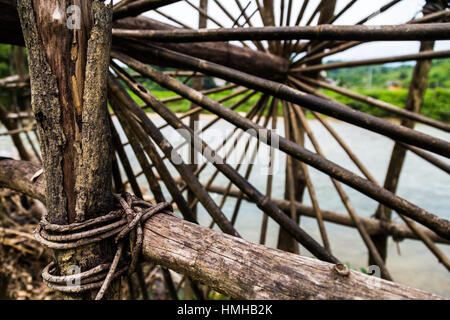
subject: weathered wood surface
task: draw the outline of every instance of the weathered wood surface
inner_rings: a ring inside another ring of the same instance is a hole
[[[161,30],[126,30],[124,27],[123,30],[113,30],[113,35],[125,37],[145,38],[146,39],[161,42],[202,42],[225,41],[248,40],[293,40],[302,39],[319,40],[348,41],[393,41],[432,40],[447,40],[450,36],[450,32],[446,23],[433,23],[417,25],[413,24],[399,25],[384,25],[380,26],[354,25],[345,26],[327,25],[292,27],[273,27],[269,26],[261,27],[202,29],[197,30],[185,29]]]
[[[165,214],[161,214],[154,217],[146,224],[143,251],[144,256],[164,266],[185,274],[233,297],[247,299],[436,299],[440,297],[401,285],[367,276],[351,270],[348,276],[342,276],[333,269],[334,265],[267,247],[211,230]],[[0,186],[14,189],[41,200],[45,199],[43,175],[32,181],[33,176],[39,171],[40,166],[31,162],[6,159],[1,159],[0,164]],[[324,218],[328,217],[327,212],[323,210]]]
[[[43,174],[38,176],[36,174],[43,168],[39,164],[28,161],[17,160],[2,158],[0,161],[0,187],[8,188],[20,192],[40,201],[45,204],[45,183]],[[37,176],[32,179],[35,175]]]
[[[247,299],[439,299],[439,296],[350,270],[342,272],[336,271],[336,265],[274,249],[202,227],[171,215],[160,214],[153,217],[146,223],[144,233],[143,255],[152,261],[184,274],[234,298]]]
[[[33,181],[30,179],[41,169],[40,165],[27,161],[23,161],[8,159],[2,159],[0,162],[0,187],[12,189],[44,202],[45,200],[45,190],[43,176],[38,177]],[[364,225],[370,235],[384,233],[390,235],[398,239],[408,238],[409,239],[418,239],[406,225],[397,223],[391,221],[384,223],[377,219],[361,217],[361,221]],[[354,225],[348,214],[340,213],[322,209],[323,220],[345,226],[353,227]],[[316,217],[313,208],[298,202],[294,202],[294,206],[296,210],[297,214],[312,217]],[[424,227],[420,227],[422,231],[435,242],[448,244],[448,241],[438,236],[430,230]],[[272,199],[276,205],[285,211],[289,211],[290,202],[282,199]],[[226,188],[220,186],[211,185],[207,190],[214,193],[223,194]],[[231,189],[228,196],[239,197],[240,191],[236,189]],[[181,184],[182,180],[178,178],[174,178],[176,182]],[[244,199],[249,200],[245,196]]]
[[[18,0],[17,8],[27,49],[30,74],[31,96],[32,109],[36,119],[43,163],[43,173],[45,181],[45,203],[48,209],[46,219],[51,223],[63,225],[87,220],[107,213],[113,208],[112,193],[111,166],[112,150],[106,104],[106,83],[111,43],[111,28],[112,12],[111,7],[98,0],[86,1]],[[84,271],[112,260],[112,251],[107,240],[80,248],[55,251],[55,260],[60,273],[66,275],[71,265],[77,265]],[[79,5],[81,12],[79,29],[70,29],[67,24],[66,9],[73,4]],[[89,293],[72,296],[78,298],[90,298]]]
[[[267,53],[253,50],[248,48],[235,46],[225,42],[193,43],[175,43],[157,43],[162,47],[212,62],[240,70],[269,79],[284,80],[290,64],[289,60]],[[171,61],[161,58],[155,59],[152,55],[148,54],[145,45],[155,43],[144,39],[125,39],[117,37],[113,37],[113,48],[123,52],[145,63],[172,66],[178,66]],[[179,30],[173,26],[142,16],[134,18],[125,18],[114,22],[112,27],[123,29],[156,30]]]

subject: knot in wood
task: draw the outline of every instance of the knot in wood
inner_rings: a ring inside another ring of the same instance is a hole
[[[137,264],[143,241],[143,223],[156,214],[174,212],[169,202],[163,202],[155,205],[128,193],[121,195],[113,195],[117,202],[115,210],[105,215],[78,223],[64,225],[50,224],[44,216],[35,231],[35,238],[45,247],[55,250],[67,250],[102,241],[113,237],[117,246],[116,252],[112,262],[100,265],[75,275],[63,276],[54,274],[57,270],[55,263],[51,263],[44,268],[42,275],[45,284],[52,289],[68,293],[78,293],[93,289],[100,288],[95,300],[101,300],[111,281],[128,271],[128,275],[133,273]],[[74,280],[80,280],[77,285],[68,284]]]
[[[349,276],[350,272],[349,268],[344,264],[338,263],[340,264],[336,264],[333,268],[335,272],[341,276]]]

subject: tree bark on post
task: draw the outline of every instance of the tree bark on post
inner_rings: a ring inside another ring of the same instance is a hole
[[[111,42],[111,7],[98,0],[89,1],[73,0],[17,0],[17,7],[28,55],[32,96],[32,107],[36,119],[42,155],[46,190],[46,204],[48,211],[46,218],[50,223],[64,225],[82,221],[103,215],[109,212],[113,203],[112,198],[111,162],[112,154],[106,104],[106,83]],[[60,275],[68,275],[71,266],[77,266],[83,271],[112,260],[113,250],[111,239],[75,249],[55,251],[55,262]],[[73,298],[92,298],[91,293],[69,296]],[[115,286],[108,298],[117,297]]]

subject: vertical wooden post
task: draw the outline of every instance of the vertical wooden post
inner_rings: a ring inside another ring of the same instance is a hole
[[[183,287],[184,294],[186,299],[194,299],[195,295],[193,285],[195,285],[190,278],[186,278]],[[195,172],[197,168],[197,161],[198,157],[197,152],[192,145],[189,144],[190,160],[192,171]],[[189,117],[189,126],[192,130],[196,131],[198,129],[197,125],[199,120],[200,114],[196,113]],[[199,91],[203,89],[204,81],[203,77],[194,77],[193,82],[193,89],[194,89]],[[206,28],[208,19],[206,15],[199,14],[199,29]],[[189,204],[193,203],[197,198],[194,192],[188,189],[187,198]],[[199,8],[207,13],[208,9],[208,0],[199,0]],[[193,213],[196,219],[197,217],[197,203],[191,208]],[[199,106],[191,102],[191,110]],[[169,271],[165,269],[165,276],[166,274],[170,275]],[[171,296],[177,296],[177,292]]]
[[[47,220],[51,223],[63,225],[82,221],[109,213],[112,205],[112,190],[111,167],[112,151],[110,143],[110,132],[106,104],[106,85],[111,39],[111,7],[98,0],[89,1],[75,0],[17,0],[17,6],[28,55],[32,96],[32,107],[37,123],[43,162],[46,190]],[[61,275],[67,275],[70,266],[77,266],[83,271],[112,260],[113,249],[111,240],[109,240],[75,249],[55,251],[55,261]],[[77,298],[91,298],[90,293],[71,296]],[[113,289],[108,298],[116,297]]]
[[[305,174],[301,165],[301,162],[289,156],[286,157],[285,182],[285,193],[284,198],[290,202],[292,198],[297,202],[302,202],[305,188],[306,186],[306,181]],[[290,120],[291,118],[288,113],[293,112],[293,108],[289,108],[287,103],[283,109],[283,113],[285,121],[285,134],[287,138],[302,146],[304,145],[304,129],[300,122],[295,123]],[[286,231],[280,228],[278,240],[277,248],[286,251],[299,254],[300,252],[298,242]],[[300,216],[296,215],[295,219],[296,223],[300,224]],[[294,126],[298,126],[298,130],[294,130]],[[288,179],[289,175],[294,179]],[[289,194],[293,192],[293,197]],[[292,180],[292,182],[288,181]],[[287,212],[288,216],[289,212]]]
[[[419,113],[423,102],[425,92],[428,86],[428,76],[431,66],[431,60],[421,60],[416,63],[412,76],[405,108],[407,110]],[[384,188],[392,192],[396,192],[400,176],[407,150],[398,143],[395,143],[392,153],[384,184]],[[387,257],[387,244],[388,238],[384,233],[372,236],[373,241],[377,248],[384,262]],[[379,204],[375,213],[375,217],[383,221],[389,221],[391,218],[392,210]],[[433,50],[435,41],[423,41],[420,45],[420,52]],[[401,125],[409,128],[413,128],[415,124],[413,120],[403,119]],[[369,265],[375,264],[373,257],[369,255]]]
[[[263,12],[262,19],[265,27],[266,26],[275,26],[274,4],[274,0],[263,0]],[[279,42],[275,41],[268,41],[269,48],[269,52],[276,55],[280,47]]]
[[[306,188],[306,181],[305,174],[301,165],[301,162],[292,158],[288,160],[287,157],[286,164],[286,178],[291,174],[293,175],[293,186],[290,186],[287,178],[285,184],[285,200],[290,200],[289,193],[291,188],[294,188],[294,197],[296,202],[302,202],[305,188]],[[288,233],[281,229],[280,228],[277,248],[288,252],[299,253],[298,242],[293,239]],[[304,130],[300,123],[294,123],[290,121],[287,115],[285,123],[290,123],[287,129],[286,136],[290,136],[291,140],[302,146],[304,145]],[[333,17],[336,4],[336,0],[328,0],[320,4],[321,8],[318,24],[323,24]],[[299,135],[295,135],[293,126],[298,126]],[[292,112],[290,108],[285,108],[283,112]],[[300,223],[300,218],[298,215],[296,223]]]
[[[189,145],[190,158],[191,168],[194,173],[197,167],[196,162],[198,158],[197,153],[193,147]],[[199,113],[194,113],[189,118],[189,127],[195,131],[197,130],[196,124],[198,124],[199,118]],[[193,82],[193,89],[201,91],[203,88],[204,82],[202,77],[194,77]],[[199,14],[199,29],[207,27],[207,19],[206,15]],[[189,205],[195,201],[196,197],[194,193],[188,189],[187,197]],[[208,6],[208,0],[200,0],[200,9],[204,10],[204,12],[207,12]],[[197,204],[191,209],[196,218],[197,214]],[[191,110],[199,106],[195,104],[191,103]]]

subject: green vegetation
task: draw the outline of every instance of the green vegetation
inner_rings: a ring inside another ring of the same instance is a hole
[[[186,100],[176,101],[167,103],[167,106],[174,112],[187,112],[190,108],[190,102]],[[247,112],[257,101],[262,94],[258,93],[251,97],[236,109],[234,109],[238,112]],[[169,91],[159,91],[155,90],[150,92],[157,98],[162,100],[170,97],[177,96],[177,94],[173,92]],[[234,90],[226,90],[221,92],[214,93],[207,96],[217,101],[218,100],[234,93]],[[245,97],[245,96],[251,92],[249,91],[245,93],[221,103],[229,108],[235,103]],[[129,93],[138,104],[144,105],[144,102],[132,92],[129,89]],[[146,110],[151,112],[151,108]]]
[[[349,88],[359,93],[390,103],[399,107],[404,107],[408,93],[408,89],[414,65],[410,63],[404,63],[393,67],[392,64],[356,67],[328,71],[327,76],[336,81],[338,85]],[[450,121],[450,59],[438,59],[433,61],[429,76],[429,88],[426,93],[424,103],[421,110],[422,115],[445,121]],[[332,98],[353,108],[380,117],[394,117],[395,115],[380,109],[333,92],[329,90],[321,90]],[[0,78],[8,76],[10,72],[10,64],[11,45],[0,45]],[[146,79],[141,81],[158,99],[164,99],[177,95],[174,93],[166,90],[150,80]],[[184,112],[190,109],[190,102],[186,100],[167,103],[173,112]],[[239,112],[246,112],[254,105],[261,94],[257,93],[235,110]],[[234,90],[227,90],[209,95],[213,100],[218,100],[232,94]],[[5,106],[9,106],[9,93],[3,90],[0,94],[0,100]],[[215,88],[214,80],[208,76],[205,80],[204,89]],[[229,107],[244,97],[244,94],[222,103]],[[145,103],[129,90],[130,94],[140,105]],[[192,80],[180,76],[179,81],[186,81],[188,85],[192,84]],[[388,90],[388,85],[396,85],[398,90]],[[154,67],[162,71],[166,71],[174,69]],[[282,109],[280,104],[278,113],[282,115]]]
[[[434,89],[428,89],[425,94],[424,102],[420,113],[431,118],[438,119],[445,121],[450,121],[450,89],[440,88],[436,88]],[[355,92],[381,100],[400,107],[404,107],[408,93],[408,89],[403,89],[396,91],[392,91],[385,89],[356,89]],[[336,93],[328,90],[323,90],[327,95],[355,109],[380,117],[393,117],[396,116],[388,112],[372,106]]]
[[[327,76],[336,81],[339,85],[354,89],[387,89],[389,82],[394,83],[403,88],[408,88],[410,82],[414,64],[408,63],[404,63],[393,67],[392,64],[365,66],[332,70],[327,70]],[[450,88],[450,58],[445,59],[439,59],[433,60],[429,76],[429,88]],[[330,62],[340,62],[338,61],[327,61]]]
[[[437,88],[427,90],[421,112],[422,114],[435,119],[439,119],[445,121],[450,121],[450,89]],[[392,91],[385,89],[373,89],[369,90],[361,89],[355,89],[356,92],[390,103],[399,107],[404,107],[408,93],[408,89],[404,89],[397,91]],[[321,90],[332,98],[353,108],[379,117],[395,117],[395,115],[388,112],[372,106],[333,92],[329,90]],[[189,110],[190,106],[190,102],[186,100],[177,101],[166,104],[173,112],[184,112]],[[247,112],[254,104],[260,96],[259,92],[253,96],[235,110],[239,112]],[[159,99],[163,99],[177,95],[175,93],[168,91],[151,91]],[[208,95],[215,100],[218,100],[233,93],[232,89],[221,92]],[[246,95],[244,94],[222,103],[229,107],[234,103],[238,101]],[[129,91],[130,94],[139,104],[144,105],[143,101]],[[279,104],[279,115],[282,115],[282,108]],[[151,108],[146,110],[151,112]]]
[[[404,64],[393,67],[388,65],[348,68],[328,71],[327,75],[341,85],[361,94],[381,100],[400,107],[404,107],[408,93],[408,88],[413,68],[412,64]],[[450,59],[442,59],[433,61],[429,77],[429,88],[426,92],[421,112],[425,116],[445,121],[450,121],[450,77]],[[383,110],[336,93],[329,90],[320,90],[332,98],[353,108],[379,117],[396,117],[395,115]],[[143,84],[159,99],[163,99],[177,95],[175,93],[165,90],[149,80],[144,80]],[[175,112],[184,112],[190,109],[190,101],[182,100],[166,104]],[[247,112],[257,100],[261,94],[257,94],[237,108],[237,112]],[[232,89],[209,95],[213,100],[218,100],[233,93]],[[229,107],[245,95],[241,95],[222,103]],[[139,104],[143,104],[142,100],[129,91],[131,95]],[[207,78],[207,88],[213,87],[211,78]],[[387,89],[389,84],[397,86],[396,90]],[[278,113],[282,115],[282,109],[280,104]],[[371,85],[368,89],[368,84],[371,80]],[[181,82],[187,78],[180,78]]]

